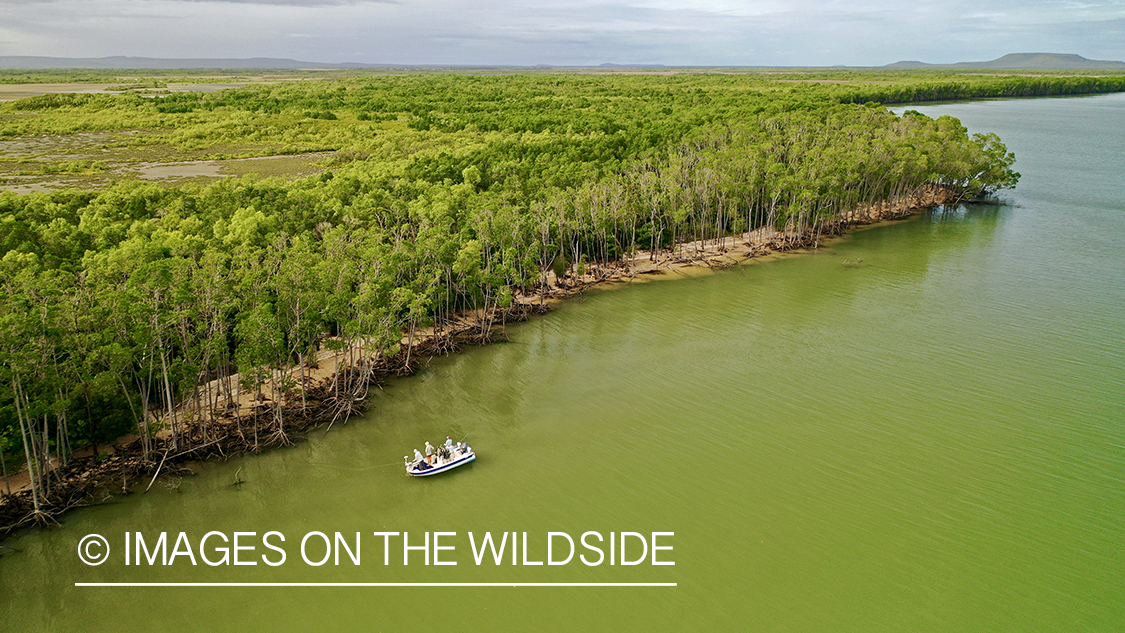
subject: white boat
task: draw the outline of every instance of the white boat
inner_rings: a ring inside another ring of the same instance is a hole
[[[433,456],[432,463],[427,463],[425,459],[406,462],[406,472],[412,476],[429,476],[445,472],[474,461],[476,457],[471,447],[467,444],[459,444],[448,451],[448,457],[439,453]]]

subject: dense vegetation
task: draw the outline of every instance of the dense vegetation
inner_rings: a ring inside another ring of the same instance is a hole
[[[394,355],[419,326],[442,328],[458,310],[494,310],[543,291],[547,276],[681,243],[769,227],[788,235],[815,232],[843,221],[857,208],[908,194],[929,183],[972,197],[1015,184],[1011,155],[995,135],[969,135],[956,119],[908,113],[899,118],[874,101],[940,95],[1039,94],[1044,85],[1090,92],[1125,88],[1123,79],[954,77],[917,73],[907,82],[824,82],[747,75],[625,76],[552,75],[354,77],[253,86],[207,94],[46,95],[15,102],[0,109],[0,138],[142,129],[119,142],[197,150],[206,155],[333,151],[331,168],[318,176],[296,180],[243,178],[179,187],[124,181],[99,191],[67,190],[0,197],[0,449],[19,452],[36,477],[37,500],[50,486],[47,458],[130,431],[140,432],[147,460],[158,429],[169,435],[164,447],[182,451],[224,432],[215,422],[228,394],[269,390],[271,403],[303,382],[284,373],[326,347],[347,352],[334,387],[341,402],[363,398],[365,356]],[[267,442],[286,442],[285,421],[275,406]]]

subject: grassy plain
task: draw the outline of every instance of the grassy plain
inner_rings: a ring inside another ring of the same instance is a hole
[[[423,70],[245,72],[216,70],[196,71],[0,71],[0,190],[23,192],[68,188],[97,189],[122,180],[157,180],[175,185],[233,176],[300,178],[355,160],[404,161],[420,152],[465,154],[470,148],[517,141],[529,133],[550,136],[567,135],[565,111],[602,111],[605,116],[634,121],[639,117],[676,124],[682,131],[725,115],[739,117],[762,110],[762,100],[821,105],[825,100],[860,101],[890,97],[889,102],[949,97],[940,88],[956,85],[980,92],[981,87],[1008,85],[992,92],[1017,95],[1035,83],[1123,76],[1119,73],[1043,71],[976,71],[856,69],[638,68],[470,68],[453,70],[439,68]],[[515,105],[558,114],[529,126],[504,124],[503,118]],[[483,105],[496,107],[487,130],[467,121]],[[482,93],[489,90],[506,93],[508,103],[498,103]],[[656,97],[663,105],[647,109],[638,101]],[[448,93],[468,89],[468,102]],[[529,104],[520,100],[527,90],[532,92]],[[458,111],[466,102],[471,112]],[[681,115],[696,110],[685,122]]]

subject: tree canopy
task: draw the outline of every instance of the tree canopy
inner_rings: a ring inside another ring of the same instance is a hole
[[[1036,80],[913,81],[907,85],[781,81],[757,76],[426,75],[280,83],[203,94],[45,95],[4,105],[1,137],[138,129],[137,144],[163,144],[214,156],[235,145],[261,153],[333,150],[333,163],[325,173],[298,179],[244,177],[179,187],[125,180],[99,190],[61,190],[0,197],[0,441],[25,448],[32,471],[51,455],[135,430],[147,444],[159,427],[171,431],[173,443],[208,442],[221,401],[234,392],[272,390],[271,402],[292,385],[279,378],[326,346],[346,352],[337,389],[349,390],[348,371],[364,366],[363,355],[393,354],[420,325],[440,327],[459,311],[505,307],[542,289],[547,274],[687,242],[767,227],[800,231],[839,221],[856,208],[904,196],[924,185],[942,186],[970,198],[1015,185],[1014,158],[994,134],[970,135],[957,119],[908,112],[898,117],[877,102],[1040,89]],[[1047,78],[1094,90],[1123,87],[1118,79]],[[284,423],[277,408],[276,433],[284,438]],[[190,423],[196,434],[178,437]]]

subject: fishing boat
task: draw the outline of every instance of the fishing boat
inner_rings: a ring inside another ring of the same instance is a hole
[[[460,443],[451,447],[442,446],[432,458],[432,463],[427,463],[425,459],[416,459],[412,461],[405,457],[406,472],[410,475],[420,477],[434,475],[448,471],[474,461],[476,457],[471,447],[466,443]]]

